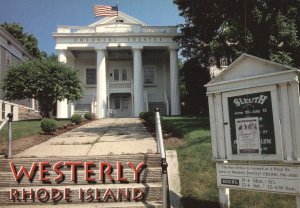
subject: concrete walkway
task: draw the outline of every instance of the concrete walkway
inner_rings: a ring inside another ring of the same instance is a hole
[[[14,156],[15,157],[40,157],[83,156],[110,155],[132,154],[145,153],[157,153],[157,147],[155,139],[150,134],[143,125],[139,119],[135,118],[112,118],[97,120],[77,128],[66,133],[53,138],[45,142],[30,148]],[[169,164],[168,172],[170,193],[171,208],[181,208],[181,202],[179,169],[176,151],[172,150],[170,151],[166,151],[167,160]],[[78,205],[81,207],[94,207],[94,205]],[[61,205],[58,207],[67,207],[70,205]],[[18,205],[18,207],[24,207],[19,205]]]
[[[156,153],[156,143],[154,139],[145,128],[139,119],[135,118],[110,118],[104,119],[97,120],[77,128],[66,133],[53,138],[45,142],[30,148],[14,156],[15,157],[45,157],[52,156],[82,156],[105,155],[135,154],[140,153]]]

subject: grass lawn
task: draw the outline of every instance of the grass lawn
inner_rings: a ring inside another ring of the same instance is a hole
[[[186,145],[175,148],[177,151],[180,171],[181,189],[181,193],[183,197],[183,204],[185,208],[214,207],[219,207],[218,200],[218,192],[216,178],[215,162],[211,161],[211,145],[209,123],[209,119],[204,117],[187,117],[180,116],[176,117],[163,117],[163,124],[165,128],[174,132],[183,137],[186,142]],[[232,208],[296,208],[295,197],[293,196],[248,191],[230,190],[230,197]]]
[[[26,120],[24,121],[20,121],[12,122],[12,129],[13,139],[17,139],[23,137],[27,137],[36,134],[41,133],[42,131],[40,127],[40,120]],[[9,140],[8,139],[8,130],[7,123],[0,132],[0,142]],[[64,120],[58,120],[58,125],[60,126],[70,122],[70,120],[66,119]]]

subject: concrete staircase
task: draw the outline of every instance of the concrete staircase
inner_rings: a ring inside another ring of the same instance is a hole
[[[81,115],[83,115],[87,112],[91,112],[91,104],[81,104],[77,103],[75,106],[75,113]]]
[[[97,156],[75,157],[30,158],[0,159],[0,207],[26,207],[32,207],[36,205],[43,207],[56,204],[59,207],[122,207],[162,207],[162,182],[160,162],[160,158],[158,154],[136,154],[134,155],[119,155]],[[17,175],[22,165],[25,167],[29,174],[33,173],[31,182],[25,174],[18,183],[10,166],[11,161],[14,165]],[[76,167],[76,173],[72,182],[71,173],[71,166],[64,163],[67,162],[81,162],[94,162],[94,165],[84,166],[84,165]],[[136,167],[143,162],[145,163],[144,168],[140,169],[139,173],[135,176],[133,167],[138,168]],[[100,166],[99,162],[108,162],[112,166],[111,170],[107,170],[107,165]],[[63,172],[64,176],[62,180],[55,181],[55,178],[59,176],[59,171]],[[33,163],[37,163],[36,172],[30,172]],[[49,182],[42,182],[39,177],[49,178]],[[86,182],[87,178],[95,178],[94,182]],[[41,162],[49,162],[42,169],[41,167]],[[60,162],[64,162],[62,164],[54,169],[54,165]],[[47,170],[43,176],[42,170]],[[34,192],[31,198],[30,191]],[[131,162],[133,166],[127,164]],[[118,172],[118,168],[123,168]],[[87,175],[86,170],[90,170]],[[56,198],[61,195],[60,199]],[[24,197],[22,191],[25,193]]]
[[[160,110],[160,115],[167,115],[167,113],[166,104],[163,102],[149,102],[148,104],[149,108],[149,112],[155,112],[155,108],[158,107]]]

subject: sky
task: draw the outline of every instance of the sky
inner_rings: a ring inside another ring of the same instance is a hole
[[[56,31],[57,25],[80,26],[86,26],[98,20],[98,19],[93,16],[93,5],[118,5],[119,10],[144,22],[149,25],[158,26],[168,26],[182,24],[185,20],[180,16],[176,5],[173,4],[173,0],[0,0],[0,24],[4,22],[10,23],[15,22],[19,23],[24,27],[24,31],[33,34],[38,39],[39,45],[39,49],[48,53],[48,54],[55,53],[55,43],[51,33]]]

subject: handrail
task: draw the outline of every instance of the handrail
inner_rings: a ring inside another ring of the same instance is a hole
[[[169,114],[169,102],[165,91],[164,90],[163,95],[166,107],[166,112],[168,116]]]
[[[156,128],[157,146],[157,150],[160,154],[162,171],[163,187],[163,191],[162,198],[163,196],[162,203],[162,207],[164,208],[168,208],[169,206],[169,199],[168,201],[169,196],[168,177],[167,170],[168,164],[166,160],[166,156],[165,151],[163,140],[161,125],[160,117],[159,108],[156,108],[155,111],[155,122]]]
[[[8,158],[11,158],[12,156],[12,123],[13,115],[12,113],[8,113],[6,119],[2,122],[0,126],[0,130],[4,127],[7,122],[8,122],[8,141],[9,139],[8,144]]]
[[[0,131],[2,129],[9,120],[8,116],[5,120],[4,119],[0,126]]]

